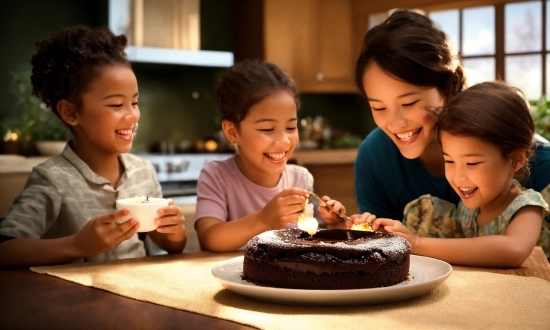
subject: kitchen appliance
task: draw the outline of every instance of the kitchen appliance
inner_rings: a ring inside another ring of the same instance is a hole
[[[224,160],[233,156],[231,153],[216,153],[194,154],[163,154],[143,153],[138,155],[150,161],[155,169],[157,176],[162,188],[163,197],[173,199],[175,204],[180,205],[192,205],[196,204],[197,195],[196,194],[197,183],[201,169],[207,163],[214,160]]]

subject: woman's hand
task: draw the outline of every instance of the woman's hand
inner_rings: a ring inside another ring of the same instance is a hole
[[[323,196],[322,199],[325,201],[319,203],[318,210],[321,217],[324,221],[329,229],[346,229],[347,227],[346,221],[337,214],[325,205],[330,205],[335,210],[343,214],[346,214],[346,210],[344,206],[339,201],[331,199],[327,196]]]

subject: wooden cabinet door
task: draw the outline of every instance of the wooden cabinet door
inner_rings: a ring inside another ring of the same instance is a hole
[[[298,85],[300,92],[357,92],[353,80],[353,73],[355,62],[352,40],[352,0],[264,0],[264,54],[266,60],[278,64],[291,75]]]

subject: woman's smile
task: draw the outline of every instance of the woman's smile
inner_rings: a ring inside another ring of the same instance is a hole
[[[407,133],[396,133],[395,135],[399,141],[404,142],[411,143],[415,141],[418,137],[419,134],[422,129],[423,128],[418,128],[418,129],[406,132]]]

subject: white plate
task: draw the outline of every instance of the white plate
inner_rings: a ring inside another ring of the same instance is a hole
[[[213,267],[212,274],[225,288],[233,292],[256,300],[289,305],[320,306],[332,306],[378,304],[408,300],[428,293],[446,280],[450,275],[452,271],[451,265],[441,260],[421,256],[411,255],[409,279],[395,285],[388,287],[364,289],[336,290],[314,290],[278,288],[259,286],[241,279],[244,256],[226,260]]]

